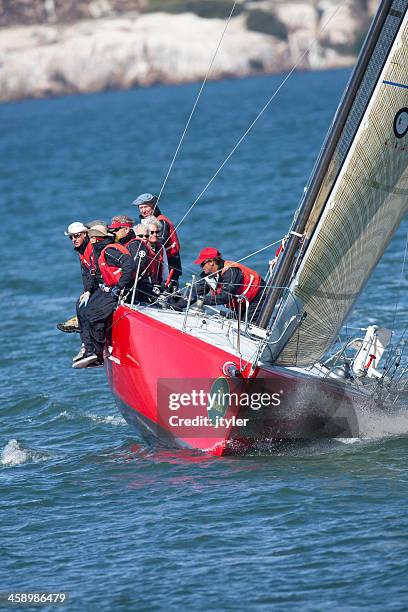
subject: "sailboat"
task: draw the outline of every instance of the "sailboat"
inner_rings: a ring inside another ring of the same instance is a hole
[[[113,316],[111,336],[105,362],[109,383],[118,406],[125,419],[148,441],[172,447],[195,449],[218,455],[251,452],[254,448],[267,450],[281,439],[359,436],[355,405],[376,406],[388,398],[393,371],[379,364],[392,332],[370,324],[360,338],[348,339],[344,345],[336,346],[337,338],[355,302],[408,210],[408,0],[382,0],[326,137],[312,173],[267,284],[262,310],[256,326],[239,313],[234,320],[211,308],[199,309],[189,301],[185,313],[157,304],[120,303]]]

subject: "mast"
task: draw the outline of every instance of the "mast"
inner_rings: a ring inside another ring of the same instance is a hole
[[[286,290],[273,323],[271,341],[267,346],[263,358],[278,365],[307,367],[321,360],[335,341],[347,317],[402,220],[408,210],[408,0],[393,0],[378,34],[334,150],[318,188],[316,199],[303,219],[303,240],[302,251],[295,252],[296,261],[288,271]],[[299,220],[295,219],[294,228],[299,227]],[[336,118],[341,114],[342,104]]]
[[[322,184],[328,173],[338,144],[345,127],[368,66],[370,60],[393,4],[393,0],[382,0],[363,45],[356,64],[326,137],[295,218],[285,247],[285,251],[278,262],[273,275],[269,282],[265,300],[258,322],[259,327],[268,327],[275,307],[289,283],[292,275],[301,238],[305,235],[305,230],[317,199],[322,195],[328,197],[329,193],[322,193]],[[335,176],[330,178],[330,187],[332,187],[340,171],[339,167]],[[367,105],[376,84],[374,81],[367,103]],[[358,128],[358,123],[354,131],[354,135]],[[310,239],[310,235],[304,237]]]

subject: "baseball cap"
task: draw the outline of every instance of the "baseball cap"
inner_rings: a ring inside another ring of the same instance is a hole
[[[96,225],[101,225],[105,226],[108,224],[104,221],[99,219],[95,219],[85,223],[85,225],[88,229]]]
[[[67,236],[88,231],[88,228],[81,222],[73,222],[68,226],[67,230],[63,233]]]
[[[109,233],[107,227],[103,225],[95,225],[88,230],[88,233],[89,237],[112,237],[112,234]]]
[[[206,247],[200,251],[198,258],[194,263],[199,265],[203,263],[203,262],[207,260],[212,259],[219,257],[221,257],[221,253],[216,249],[212,247]]]
[[[124,227],[128,228],[132,228],[134,224],[130,222],[122,222],[115,220],[110,224],[108,225],[108,229],[113,229],[124,228]]]

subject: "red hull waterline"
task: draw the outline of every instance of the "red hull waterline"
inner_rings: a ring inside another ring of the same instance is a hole
[[[235,350],[230,352],[156,319],[141,311],[122,305],[115,311],[112,327],[112,337],[109,357],[105,361],[109,384],[119,409],[128,423],[138,431],[145,440],[172,448],[194,449],[215,455],[232,454],[241,454],[252,450],[256,441],[257,448],[277,443],[280,439],[290,437],[302,420],[297,412],[295,416],[282,412],[283,406],[274,410],[262,408],[250,414],[247,407],[231,403],[222,413],[224,425],[214,428],[214,422],[203,421],[208,415],[208,407],[200,405],[191,412],[191,408],[175,412],[158,396],[169,398],[169,392],[191,390],[198,380],[205,391],[211,391],[214,381],[227,381],[232,391],[238,383],[225,375],[225,364],[231,363],[241,370],[242,374],[239,384],[247,384],[251,363],[240,360]],[[325,384],[323,403],[321,382],[316,396],[316,386],[310,387],[310,378],[283,368],[267,366],[251,371],[251,382],[256,378],[268,381],[268,389],[279,395],[291,395],[291,407],[296,404],[294,393],[299,397],[299,389],[303,388],[300,400],[304,403],[306,393],[308,402],[333,404],[333,400],[344,407],[344,391],[335,386]],[[189,427],[179,425],[179,414],[191,417],[202,417],[202,422]],[[249,415],[251,419],[249,428],[241,425]],[[343,431],[335,431],[340,435],[344,435]],[[297,432],[292,437],[299,437]]]

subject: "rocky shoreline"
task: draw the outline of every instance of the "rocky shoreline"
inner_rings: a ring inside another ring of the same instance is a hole
[[[72,23],[49,23],[1,28],[0,45],[0,100],[4,101],[100,91],[108,89],[151,85],[157,83],[177,83],[199,81],[204,77],[225,25],[225,20],[214,18],[204,18],[192,13],[172,14],[162,12],[144,13],[134,11],[123,15],[83,20]],[[348,51],[359,35],[367,15],[357,13],[351,4],[343,6],[337,13],[333,12],[333,4],[328,0],[325,10],[318,9],[312,2],[294,2],[275,5],[274,14],[286,28],[286,36],[277,36],[247,29],[247,17],[243,13],[232,18],[210,75],[211,79],[287,71],[296,63],[299,69],[321,69],[352,65],[356,55]],[[331,14],[329,25],[321,29]]]

